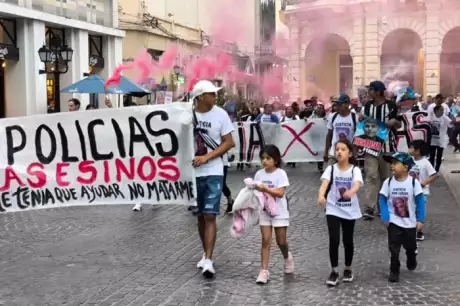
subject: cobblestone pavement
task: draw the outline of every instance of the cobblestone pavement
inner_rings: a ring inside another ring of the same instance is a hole
[[[386,280],[388,268],[388,256],[385,231],[378,220],[371,222],[358,221],[356,230],[355,281],[351,284],[342,284],[335,288],[327,288],[324,282],[329,273],[327,231],[323,214],[315,204],[320,175],[314,172],[314,165],[306,164],[300,169],[288,170],[292,186],[288,189],[292,214],[292,225],[289,229],[289,240],[296,262],[296,274],[288,277],[282,274],[283,261],[279,251],[274,246],[271,261],[271,282],[265,286],[256,286],[255,281],[259,268],[260,233],[256,227],[239,241],[229,236],[230,216],[219,216],[216,256],[216,279],[206,281],[195,267],[202,254],[196,230],[196,221],[184,207],[168,206],[145,207],[142,212],[133,213],[130,206],[77,207],[0,215],[0,280],[0,305],[238,305],[380,305],[460,305],[460,240],[459,231],[460,211],[443,179],[434,184],[428,210],[425,241],[420,244],[418,269],[413,273],[403,269],[400,284],[389,284]],[[235,193],[242,187],[241,180],[251,174],[249,170],[243,174],[230,169],[229,180],[231,188]]]

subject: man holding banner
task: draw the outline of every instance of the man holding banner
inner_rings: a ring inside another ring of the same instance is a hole
[[[220,211],[220,203],[223,185],[224,165],[222,156],[226,154],[234,145],[232,134],[234,128],[230,118],[226,111],[216,105],[217,93],[220,89],[214,86],[210,81],[202,80],[195,85],[192,92],[194,106],[193,113],[194,120],[195,150],[195,158],[192,163],[196,169],[196,174],[198,217],[198,229],[204,252],[202,259],[198,262],[197,267],[202,269],[202,274],[208,278],[212,278],[215,273],[212,258],[216,237],[216,217]]]
[[[394,140],[394,132],[401,127],[401,123],[396,119],[397,115],[397,108],[396,103],[385,98],[385,92],[386,88],[384,83],[380,81],[374,81],[369,84],[368,91],[370,100],[362,109],[360,116],[360,121],[364,121],[367,117],[382,122],[390,131],[388,139],[384,141],[381,152],[386,153],[394,151],[394,146],[392,143]],[[378,194],[383,181],[390,176],[390,165],[384,161],[380,154],[377,156],[370,154],[365,154],[365,184],[369,191],[365,193],[366,197],[364,204],[366,209],[363,215],[365,220],[372,220],[374,217],[374,213],[377,208]]]

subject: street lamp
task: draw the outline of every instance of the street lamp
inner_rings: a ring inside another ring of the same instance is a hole
[[[45,65],[45,69],[40,69],[39,74],[54,74],[54,87],[55,103],[54,112],[60,112],[60,75],[67,73],[69,68],[68,63],[71,62],[73,54],[73,50],[66,45],[61,45],[61,39],[57,37],[51,39],[50,44],[50,49],[45,44],[38,50],[38,54],[40,59]]]

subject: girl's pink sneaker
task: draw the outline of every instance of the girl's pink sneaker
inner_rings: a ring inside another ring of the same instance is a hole
[[[284,270],[285,274],[292,274],[294,271],[294,264],[293,257],[291,252],[288,253],[288,258],[286,259],[285,260]]]
[[[266,284],[268,282],[269,278],[269,271],[267,270],[261,270],[257,278],[256,283],[259,284]]]

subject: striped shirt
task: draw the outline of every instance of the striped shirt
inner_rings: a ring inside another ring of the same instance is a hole
[[[365,117],[369,117],[380,121],[385,123],[392,119],[396,118],[397,112],[397,108],[396,103],[390,100],[386,100],[382,105],[376,106],[374,101],[369,101],[363,108],[362,106],[361,112]],[[385,142],[383,148],[382,152],[385,153],[390,152],[394,152],[396,138],[392,130],[390,130],[389,137],[388,141]]]

